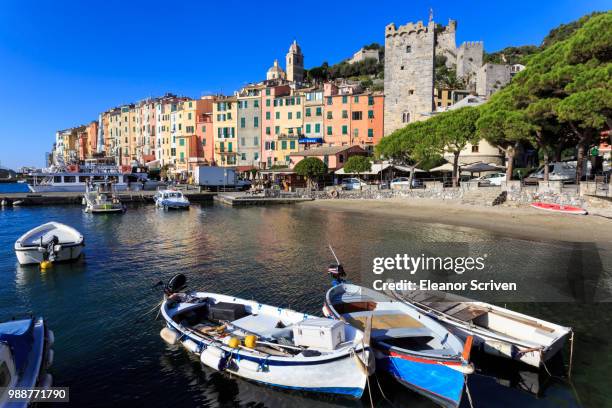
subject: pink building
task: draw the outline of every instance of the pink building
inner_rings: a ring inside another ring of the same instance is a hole
[[[290,87],[287,85],[267,86],[262,90],[261,105],[262,124],[261,149],[260,161],[263,168],[269,168],[273,165],[274,161],[277,139],[275,132],[275,110],[274,101],[275,97],[290,95]]]
[[[342,168],[349,157],[355,155],[366,155],[366,151],[359,146],[333,146],[329,147],[318,147],[296,152],[290,154],[291,165],[289,166],[292,168],[303,159],[307,157],[314,157],[318,158],[325,163],[330,171],[334,171]]]

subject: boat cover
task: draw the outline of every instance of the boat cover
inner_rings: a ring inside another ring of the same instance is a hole
[[[20,372],[25,365],[28,359],[28,355],[32,349],[33,343],[33,333],[34,319],[23,319],[25,320],[7,321],[9,322],[0,323],[0,341],[7,343],[10,347],[15,360],[15,365],[18,372]]]

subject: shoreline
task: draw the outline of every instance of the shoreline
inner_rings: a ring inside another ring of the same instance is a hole
[[[393,198],[382,200],[373,200],[369,199],[357,200],[350,199],[320,200],[297,204],[303,206],[333,211],[344,211],[396,217],[423,223],[433,223],[484,230],[504,235],[533,240],[540,240],[574,242],[612,242],[612,219],[596,215],[571,215],[550,213],[527,207],[510,207],[506,206],[490,207],[461,204],[454,202],[420,199],[411,200]]]

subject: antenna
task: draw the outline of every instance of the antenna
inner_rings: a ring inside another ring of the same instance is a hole
[[[328,244],[329,248],[337,263],[338,264],[340,264],[340,262],[337,257],[331,245],[332,244]]]

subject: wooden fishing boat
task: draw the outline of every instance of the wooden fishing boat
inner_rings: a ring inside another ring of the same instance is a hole
[[[539,367],[562,349],[572,331],[570,327],[565,327],[487,303],[476,301],[462,297],[441,292],[425,291],[417,291],[405,292],[396,291],[392,294],[398,299],[416,307],[423,312],[436,319],[463,340],[472,335],[474,345],[486,353],[519,361],[534,367]]]
[[[530,204],[530,206],[537,209],[546,211],[553,212],[568,214],[581,215],[585,215],[588,213],[585,209],[573,206],[563,205],[552,203],[535,202]]]
[[[52,386],[52,376],[45,371],[52,364],[54,353],[52,348],[54,340],[53,332],[47,328],[43,318],[28,318],[26,319],[8,321],[0,324],[0,373],[1,385],[6,388],[0,390],[0,406],[19,408],[28,406],[30,402],[28,398],[9,402],[7,389],[31,389],[35,387],[46,389]]]
[[[338,283],[327,292],[323,312],[329,317],[344,321],[363,331],[367,321],[371,318],[371,343],[375,353],[377,370],[385,370],[407,387],[429,398],[443,407],[458,407],[461,401],[467,374],[473,372],[473,366],[469,363],[470,339],[465,345],[442,325],[413,306],[389,297],[373,290],[347,283]]]
[[[211,368],[270,386],[313,392],[335,394],[360,398],[366,385],[368,375],[373,372],[374,362],[362,332],[347,324],[227,295],[204,292],[177,292],[177,288],[185,285],[175,283],[182,280],[178,274],[166,287],[166,296],[161,306],[161,314],[166,322],[166,327],[159,333],[168,344],[180,343],[189,351],[198,355],[202,363]]]
[[[56,222],[50,222],[39,226],[27,232],[18,239],[14,246],[17,258],[20,264],[39,264],[44,261],[67,261],[76,259],[80,257],[84,244],[84,239],[80,232],[69,226]]]

